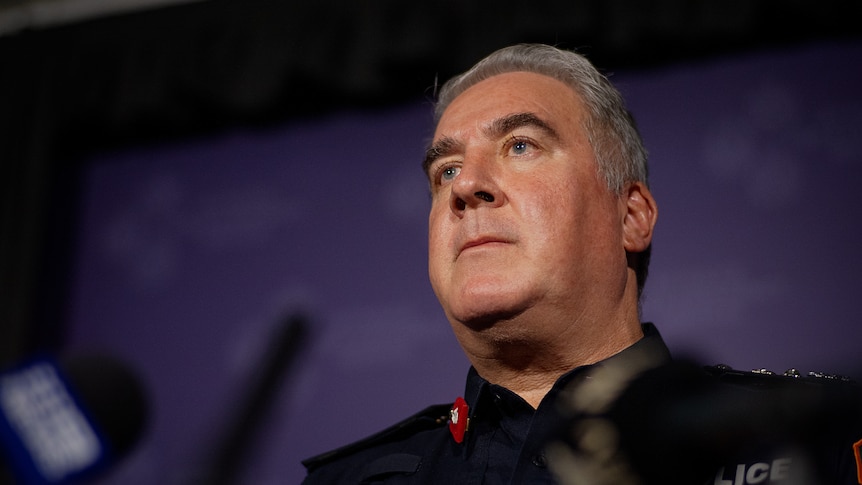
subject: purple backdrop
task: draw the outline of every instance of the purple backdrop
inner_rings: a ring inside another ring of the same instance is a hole
[[[280,316],[293,309],[306,309],[313,317],[313,339],[277,399],[240,482],[260,485],[297,483],[304,474],[298,460],[366,435],[429,404],[450,401],[461,393],[467,364],[431,291],[426,272],[427,190],[419,165],[432,128],[429,103],[419,102],[376,112],[342,113],[262,130],[237,130],[166,145],[143,147],[93,157],[88,174],[69,322],[70,351],[106,349],[125,358],[138,369],[149,387],[154,413],[148,435],[135,454],[103,484],[182,483],[239,397]],[[617,73],[612,76],[629,100],[651,154],[652,186],[661,210],[643,316],[658,325],[672,349],[696,355],[705,363],[723,362],[739,368],[827,370],[855,375],[862,367],[857,356],[862,335],[856,310],[856,283],[862,267],[856,248],[861,220],[855,212],[861,183],[862,43],[816,45],[647,71]]]

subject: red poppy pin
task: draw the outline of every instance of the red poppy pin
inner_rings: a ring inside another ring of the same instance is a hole
[[[462,443],[469,424],[469,407],[465,400],[461,397],[458,397],[455,401],[450,411],[449,429],[456,443]]]

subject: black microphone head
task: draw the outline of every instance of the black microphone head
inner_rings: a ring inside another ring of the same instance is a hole
[[[142,437],[148,422],[149,410],[144,385],[135,372],[123,362],[113,357],[97,355],[77,355],[61,359],[59,367],[65,374],[82,405],[108,442],[115,459],[125,456]]]

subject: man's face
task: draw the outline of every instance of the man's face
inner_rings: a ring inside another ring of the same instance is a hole
[[[610,192],[597,171],[595,157],[582,123],[586,114],[580,97],[564,83],[535,73],[515,72],[495,76],[471,87],[450,104],[439,121],[425,164],[433,195],[429,219],[429,273],[432,286],[449,320],[477,329],[530,312],[542,318],[586,319],[602,311],[603,302],[619,298],[626,284],[626,258],[621,235],[626,203]]]

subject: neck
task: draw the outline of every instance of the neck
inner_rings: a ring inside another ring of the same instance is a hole
[[[460,332],[459,339],[473,366],[481,376],[490,382],[505,387],[519,395],[535,409],[561,376],[576,367],[597,363],[621,351],[638,341],[643,335],[639,321],[635,319],[607,326],[599,325],[567,325],[562,332],[552,332],[548,335],[520,335],[514,329],[535,328],[523,322],[508,321],[481,332]]]

